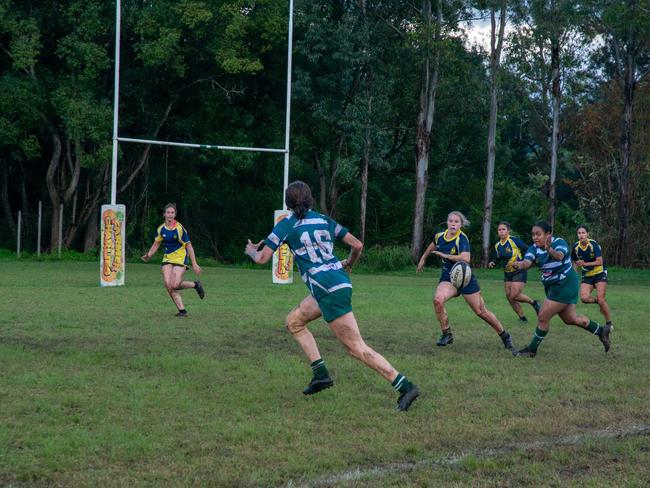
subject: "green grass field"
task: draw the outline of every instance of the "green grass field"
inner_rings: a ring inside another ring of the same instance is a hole
[[[448,305],[456,341],[451,347],[434,349],[433,337],[439,333],[430,301],[439,272],[429,269],[425,274],[353,275],[355,311],[365,340],[420,386],[423,394],[407,414],[394,411],[396,394],[379,376],[348,356],[322,320],[311,326],[336,383],[334,388],[309,398],[300,394],[311,373],[298,347],[283,326],[284,315],[307,293],[299,278],[293,286],[271,285],[269,270],[206,268],[202,277],[208,296],[201,302],[191,289],[183,294],[190,317],[179,320],[162,286],[158,265],[129,264],[126,288],[99,289],[97,263],[43,262],[1,260],[0,275],[0,485],[17,486],[423,486],[502,485],[647,486],[650,482],[650,309],[650,271],[613,272],[608,296],[615,320],[612,351],[606,356],[596,337],[556,320],[536,359],[514,358],[504,350],[498,337],[457,298]],[[478,272],[485,299],[521,347],[528,342],[535,325],[519,326],[503,295],[499,272]],[[526,291],[535,298],[543,295],[534,272]],[[598,307],[582,305],[579,310],[600,321]]]

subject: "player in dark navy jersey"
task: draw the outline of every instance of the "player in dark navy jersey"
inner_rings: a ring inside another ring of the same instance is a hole
[[[601,247],[595,240],[589,238],[589,230],[585,225],[581,225],[577,229],[578,242],[574,245],[572,255],[574,262],[574,267],[582,267],[582,276],[580,290],[580,297],[582,302],[589,304],[597,303],[606,321],[606,325],[612,325],[609,306],[606,300],[606,292],[608,280],[608,272],[604,264]],[[597,297],[592,296],[593,289],[596,288]]]
[[[536,265],[541,269],[541,279],[545,289],[546,297],[538,316],[538,323],[530,344],[521,350],[513,351],[514,356],[535,357],[538,347],[548,333],[552,317],[558,315],[565,324],[578,326],[585,329],[598,337],[603,345],[606,353],[610,348],[610,334],[611,326],[601,326],[587,317],[576,314],[576,307],[579,285],[577,275],[572,267],[570,249],[565,239],[553,236],[550,224],[545,221],[539,221],[532,227],[532,236],[534,244],[526,251],[523,260],[512,264],[517,269],[524,270]]]
[[[531,304],[537,314],[541,306],[538,301],[532,299],[523,293],[524,286],[527,281],[527,270],[517,270],[512,266],[514,262],[523,260],[523,255],[529,247],[521,238],[511,235],[511,228],[509,223],[505,221],[500,221],[497,227],[497,231],[499,240],[494,246],[491,252],[490,261],[488,267],[502,266],[504,269],[504,288],[507,300],[519,318],[519,322],[526,323],[527,319],[519,302]]]
[[[178,309],[176,316],[181,317],[186,317],[187,313],[180,295],[178,292],[183,289],[194,288],[202,300],[205,294],[201,281],[184,281],[183,277],[191,261],[193,270],[198,277],[201,273],[201,269],[197,262],[193,247],[186,230],[176,219],[177,212],[175,203],[170,203],[165,206],[163,216],[166,221],[157,228],[153,244],[150,249],[141,259],[146,262],[154,255],[162,243],[164,251],[162,263],[162,271],[165,287],[175,305]]]
[[[453,337],[445,304],[449,300],[461,294],[476,315],[489,324],[499,336],[507,349],[512,349],[512,339],[494,314],[485,307],[485,303],[480,293],[480,288],[477,280],[473,273],[469,285],[459,290],[450,283],[450,271],[454,264],[462,261],[470,264],[470,244],[467,236],[461,231],[462,227],[469,224],[462,212],[453,211],[448,214],[446,230],[435,234],[433,241],[427,248],[421,258],[417,267],[417,272],[421,272],[424,268],[427,257],[432,253],[442,258],[442,272],[433,300],[435,312],[441,328],[442,334],[436,344],[441,347],[453,343]]]
[[[302,278],[310,293],[287,317],[285,324],[311,363],[313,378],[303,391],[306,396],[333,386],[333,382],[322,358],[313,335],[307,327],[308,323],[322,316],[351,355],[384,377],[400,393],[397,410],[406,411],[419,394],[418,387],[401,374],[381,355],[368,346],[362,338],[351,306],[352,286],[346,270],[350,270],[361,254],[363,244],[346,229],[327,216],[311,210],[313,199],[309,186],[302,181],[295,181],[288,186],[285,196],[286,205],[294,213],[280,221],[264,241],[254,244],[249,240],[245,251],[255,263],[262,264],[268,262],[277,248],[285,241],[293,253]],[[340,262],[333,250],[335,240],[340,240],[352,248],[349,257]],[[258,251],[263,242],[264,248]]]

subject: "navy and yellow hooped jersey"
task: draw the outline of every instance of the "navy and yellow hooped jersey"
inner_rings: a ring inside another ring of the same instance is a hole
[[[600,246],[595,240],[589,239],[588,244],[583,248],[579,240],[573,247],[572,256],[574,260],[581,260],[587,262],[594,262],[598,257],[602,257],[602,252]],[[606,270],[604,265],[595,265],[591,266],[582,266],[582,276],[590,277],[601,273]]]
[[[303,280],[309,289],[313,297],[318,301],[329,294],[343,288],[352,288],[351,282],[340,261],[333,253],[334,241],[343,238],[349,230],[341,226],[328,216],[309,210],[301,221],[293,214],[278,222],[265,240],[265,245],[274,251],[285,241],[293,253]]]
[[[540,248],[533,244],[529,247],[524,256],[524,260],[529,260],[536,264],[541,270],[541,281],[546,285],[557,283],[567,278],[569,274],[574,273],[571,262],[571,257],[568,244],[564,239],[552,237],[551,246],[554,250],[562,252],[564,255],[561,260],[556,260],[549,254],[547,250]]]
[[[188,266],[188,256],[186,246],[190,241],[189,236],[185,228],[177,221],[174,229],[169,229],[163,224],[156,229],[155,241],[162,242],[164,254],[163,259],[163,264],[168,263]]]
[[[491,254],[491,261],[504,266],[504,271],[510,273],[516,271],[512,264],[515,262],[522,261],[524,253],[528,250],[529,246],[524,241],[518,237],[508,235],[504,241],[500,240],[495,244]]]
[[[470,245],[469,240],[465,234],[460,230],[453,236],[447,238],[447,231],[443,231],[434,235],[434,242],[437,250],[445,254],[458,255],[464,252],[470,252]],[[450,271],[455,262],[450,260],[442,259],[443,270]]]

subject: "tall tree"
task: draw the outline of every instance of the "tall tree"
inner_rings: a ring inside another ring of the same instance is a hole
[[[516,68],[529,79],[538,85],[536,90],[539,94],[539,118],[545,130],[542,141],[535,142],[540,147],[548,146],[545,141],[549,140],[547,157],[550,168],[548,182],[548,214],[551,225],[555,224],[557,201],[556,195],[557,177],[561,138],[560,129],[563,89],[566,83],[562,78],[579,64],[580,49],[584,46],[579,26],[582,14],[577,3],[570,0],[525,0],[516,4],[514,19],[518,25],[518,29],[512,37],[511,52]]]
[[[493,195],[496,152],[496,138],[498,103],[497,99],[501,56],[506,25],[507,13],[507,0],[501,0],[490,4],[490,19],[491,23],[490,38],[490,63],[489,67],[490,85],[490,109],[488,130],[487,161],[486,179],[483,214],[482,239],[482,265],[487,266],[491,241],[491,231],[493,208]],[[497,10],[499,11],[498,27],[496,18]]]
[[[650,74],[650,0],[598,0],[590,3],[591,9],[592,27],[605,41],[601,51],[604,51],[607,68],[621,84],[623,97],[623,111],[620,126],[619,165],[618,238],[616,249],[616,262],[622,265],[629,265],[628,249],[631,199],[632,198],[631,165],[634,125],[634,99],[640,82]]]
[[[411,259],[416,263],[422,253],[424,235],[425,200],[428,183],[431,136],[435,112],[435,105],[439,76],[441,52],[440,42],[442,31],[442,0],[435,0],[435,12],[432,8],[431,0],[423,0],[421,6],[422,52],[421,81],[416,129],[415,153],[416,159],[416,179],[413,228],[411,246]]]

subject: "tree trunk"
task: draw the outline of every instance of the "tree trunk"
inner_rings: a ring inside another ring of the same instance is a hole
[[[616,257],[617,264],[625,266],[628,264],[628,256],[625,252],[627,247],[629,220],[630,214],[629,210],[630,206],[631,185],[630,176],[630,166],[632,138],[633,107],[636,84],[636,60],[634,55],[628,51],[625,62],[624,83],[624,107],[622,125],[620,148],[621,163],[620,176],[619,207],[618,212],[619,228]]]
[[[558,39],[553,39],[551,49],[552,88],[552,128],[551,151],[551,162],[549,188],[549,218],[551,226],[554,228],[556,213],[556,180],[558,160],[559,144],[559,123],[561,95],[560,78],[560,48]]]
[[[0,158],[0,202],[2,206],[4,217],[12,233],[15,233],[16,229],[16,225],[13,217],[9,199],[8,184],[9,173],[8,172],[7,162],[2,158]]]
[[[362,242],[365,242],[366,228],[367,201],[368,187],[369,161],[370,161],[371,147],[370,133],[369,129],[366,133],[366,137],[364,143],[364,150],[362,162],[361,181],[360,210],[360,238]]]
[[[61,200],[56,183],[57,170],[59,166],[61,158],[61,141],[58,135],[53,132],[52,137],[53,147],[51,159],[46,174],[46,183],[52,207],[51,227],[50,248],[52,250],[56,248],[58,238],[59,216],[59,207]]]
[[[84,239],[84,243],[83,252],[89,252],[97,246],[99,235],[99,207],[95,204],[89,215]]]
[[[315,154],[314,159],[319,181],[319,203],[320,211],[325,214],[328,214],[327,203],[327,188],[325,176],[318,154]]]
[[[441,0],[438,0],[436,6],[435,47],[434,60],[431,59],[431,49],[424,48],[424,56],[418,118],[417,118],[415,151],[416,155],[416,186],[413,231],[411,247],[411,257],[414,263],[418,261],[422,252],[426,193],[428,182],[428,172],[430,145],[430,138],[435,110],[435,97],[437,88],[439,71],[440,51],[439,41],[441,33],[442,15],[442,9]],[[425,25],[430,28],[433,20],[430,0],[422,0],[422,14]]]
[[[484,212],[482,234],[482,264],[485,268],[488,263],[491,244],[491,231],[493,207],[493,191],[496,153],[496,130],[498,105],[497,101],[498,81],[498,74],[506,20],[506,4],[504,0],[500,7],[499,29],[497,34],[496,25],[496,12],[494,6],[491,10],[491,42],[490,65],[490,107],[488,141],[488,156],[486,176],[486,184],[484,200]]]

